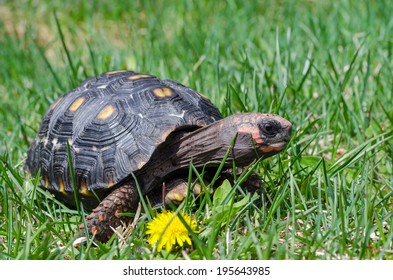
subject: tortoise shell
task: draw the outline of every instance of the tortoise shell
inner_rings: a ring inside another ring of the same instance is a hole
[[[77,189],[80,197],[87,208],[91,208],[114,187],[132,173],[141,169],[149,160],[155,150],[172,132],[183,129],[195,129],[209,124],[222,118],[217,108],[203,95],[174,81],[161,80],[154,76],[135,73],[130,71],[113,71],[85,80],[78,87],[59,98],[52,104],[44,116],[37,136],[29,149],[26,162],[26,170],[34,175],[40,175],[42,179],[40,184],[51,192],[59,199],[70,205],[74,205],[74,193],[68,151],[70,151]]]

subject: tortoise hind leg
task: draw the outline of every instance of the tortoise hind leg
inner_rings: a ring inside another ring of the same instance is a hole
[[[131,183],[129,184],[123,185],[112,192],[105,198],[101,202],[95,209],[93,209],[91,214],[86,217],[86,221],[89,235],[95,234],[95,240],[102,242],[107,242],[114,232],[111,228],[117,228],[123,222],[127,222],[132,218],[124,216],[120,216],[121,213],[130,212],[135,212],[137,208],[139,200],[139,195],[136,186]],[[84,225],[82,224],[78,227],[82,230],[84,229]]]
[[[165,189],[159,188],[152,191],[147,195],[150,202],[153,207],[158,206],[164,204],[168,207],[170,204],[179,205],[183,202],[187,195],[189,189],[188,186],[188,179],[179,177],[179,178],[171,179],[165,183]],[[193,187],[192,191],[195,197],[202,193],[202,188],[199,182],[196,182]]]
[[[179,178],[169,181],[168,184],[167,191],[165,197],[165,204],[168,205],[171,203],[176,204],[174,205],[179,205],[183,202],[187,195],[188,191],[188,179]],[[193,194],[197,197],[201,192],[201,188],[202,188],[198,181],[196,182],[192,190]]]

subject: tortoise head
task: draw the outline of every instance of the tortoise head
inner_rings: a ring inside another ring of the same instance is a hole
[[[234,136],[236,137],[232,150],[232,156],[236,163],[240,166],[248,165],[256,159],[261,158],[266,158],[274,155],[282,151],[291,139],[292,129],[292,124],[287,120],[277,115],[272,114],[252,113],[244,113],[228,117],[222,120],[221,131],[222,143],[226,145],[231,142]]]

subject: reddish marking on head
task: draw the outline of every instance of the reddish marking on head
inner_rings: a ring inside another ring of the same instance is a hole
[[[250,134],[254,140],[256,144],[261,144],[264,142],[262,138],[260,136],[260,132],[258,127],[256,126],[252,126],[253,125],[249,126],[240,126],[238,129],[238,133],[241,134]]]
[[[276,119],[281,123],[281,125],[284,127],[289,130],[293,129],[292,128],[292,123],[287,120],[283,118],[279,117],[279,118]]]
[[[274,151],[278,152],[282,151],[284,147],[280,145],[281,146],[277,145],[272,145],[268,146],[260,146],[258,149],[264,153],[269,153]]]
[[[257,144],[261,144],[265,141],[260,137],[259,130],[256,130],[258,131],[252,133],[252,136],[254,140]]]

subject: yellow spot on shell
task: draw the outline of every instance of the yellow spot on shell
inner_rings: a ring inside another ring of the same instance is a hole
[[[111,116],[114,113],[115,109],[113,106],[114,105],[108,105],[106,106],[101,110],[97,116],[98,119],[104,120]]]
[[[173,132],[173,129],[169,129],[161,131],[160,136],[159,134],[159,139],[163,142],[167,139],[168,135]]]
[[[85,98],[84,97],[80,97],[78,98],[70,105],[69,110],[69,111],[74,112],[82,105],[85,100]]]
[[[48,177],[45,177],[44,180],[46,190],[47,189],[49,188],[49,182]]]
[[[140,74],[138,75],[129,76],[127,79],[130,80],[136,80],[144,78],[147,78],[152,77],[150,75]]]
[[[203,99],[208,100],[210,99],[205,95],[199,92],[197,92],[199,96],[200,95]]]
[[[53,109],[51,110],[55,109],[63,98],[64,97],[60,97],[55,103],[54,102],[51,109]]]
[[[110,75],[118,73],[126,72],[126,70],[115,70],[113,71],[107,72],[106,74]]]
[[[63,179],[62,179],[60,176],[58,185],[59,187],[59,191],[64,194],[67,194],[65,190],[65,187]]]
[[[80,189],[79,190],[81,195],[86,196],[91,195],[91,194],[88,189],[88,187],[86,181],[82,181],[80,185]]]
[[[161,98],[170,97],[174,95],[173,91],[169,88],[163,87],[165,88],[157,88],[153,90],[153,94],[157,97]]]
[[[146,163],[144,160],[140,159],[136,161],[137,169],[141,169]]]
[[[110,188],[114,186],[115,185],[115,181],[114,183],[113,178],[110,178],[107,183],[107,187]]]

